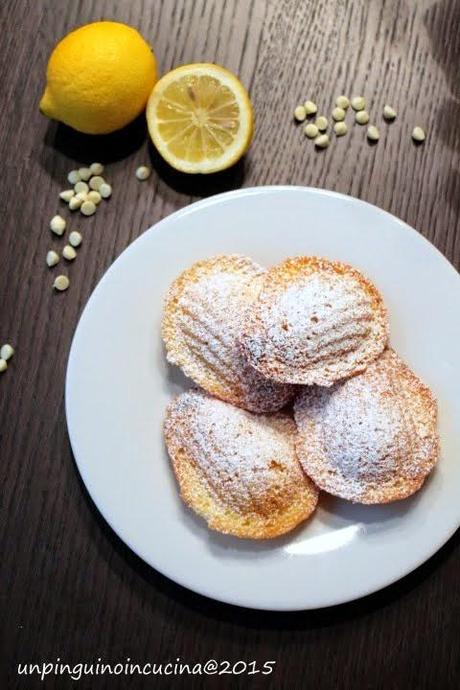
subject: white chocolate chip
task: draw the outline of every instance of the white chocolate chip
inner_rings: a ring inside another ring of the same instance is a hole
[[[6,370],[8,366],[7,363],[5,359],[0,359],[0,373],[2,373]]]
[[[97,205],[101,202],[101,197],[100,193],[94,190],[91,190],[87,195],[86,200],[90,201]]]
[[[64,190],[59,194],[59,198],[67,203],[68,203],[75,193],[73,189],[66,189],[68,190]]]
[[[395,119],[397,114],[395,110],[390,106],[386,104],[383,109],[383,116],[385,120],[391,121]]]
[[[316,114],[317,112],[317,106],[313,101],[309,100],[307,100],[304,104],[305,111],[307,116]]]
[[[336,100],[336,106],[343,109],[344,110],[348,109],[350,103],[349,99],[345,96],[344,95],[340,95]]]
[[[96,175],[91,178],[89,182],[89,187],[93,190],[98,191],[101,185],[105,183],[105,181],[103,177]]]
[[[53,284],[53,286],[56,290],[60,291],[64,291],[68,289],[70,282],[68,277],[64,275],[60,275],[58,276],[57,276]]]
[[[59,215],[56,215],[51,219],[50,224],[50,228],[53,233],[59,236],[62,236],[64,232],[66,227],[66,220]]]
[[[104,166],[100,163],[96,162],[90,165],[90,170],[91,174],[97,176],[102,174],[104,170]]]
[[[328,125],[328,121],[326,117],[321,115],[316,119],[315,124],[320,131],[324,131],[327,129]]]
[[[81,213],[86,216],[90,216],[94,214],[96,211],[96,206],[93,201],[85,200],[82,204],[80,208]]]
[[[346,123],[342,121],[341,121],[334,123],[334,131],[337,136],[342,136],[346,134],[348,130]]]
[[[83,181],[79,181],[81,182],[76,183],[74,187],[75,193],[88,193],[89,189],[89,187],[87,183]]]
[[[304,132],[307,137],[312,139],[317,137],[319,132],[318,128],[315,124],[311,123],[310,123],[305,126],[304,131]]]
[[[81,207],[82,203],[87,200],[87,194],[84,192],[79,192],[73,197],[72,198],[69,203],[69,209],[72,211],[77,209]]]
[[[67,245],[63,248],[62,255],[65,259],[69,261],[73,261],[76,257],[77,253],[74,248],[70,245]]]
[[[85,199],[82,198],[81,193],[79,193],[70,199],[69,204],[69,209],[72,211],[79,209],[81,205]],[[86,199],[86,194],[85,197]]]
[[[380,135],[379,131],[377,127],[373,125],[371,125],[370,127],[369,125],[367,132],[367,136],[370,141],[378,141]]]
[[[329,145],[330,141],[328,135],[324,134],[322,134],[315,139],[315,146],[319,148],[327,148]]]
[[[98,191],[102,198],[106,199],[110,197],[112,193],[112,188],[109,184],[105,183],[100,186],[100,187]]]
[[[150,177],[151,171],[151,169],[147,166],[139,166],[136,171],[135,174],[138,180],[142,181],[146,180]],[[304,111],[305,110],[302,105],[298,107],[302,107]]]
[[[412,134],[412,139],[415,141],[420,143],[424,141],[426,137],[426,133],[425,132],[420,126],[417,126],[413,129]]]
[[[343,121],[345,118],[345,114],[346,114],[344,109],[340,107],[335,107],[332,112],[332,116],[335,121]]]
[[[92,174],[90,168],[86,167],[81,167],[78,171],[81,180],[85,181],[89,180]]]
[[[55,251],[51,250],[47,252],[46,258],[46,262],[48,266],[50,268],[56,265],[59,261],[59,256]]]
[[[77,231],[72,231],[69,236],[69,242],[72,247],[79,247],[82,242],[82,235]]]
[[[294,117],[298,122],[302,122],[306,119],[306,115],[307,115],[305,107],[303,105],[299,105],[295,108],[294,113]],[[136,173],[137,175],[137,170]]]
[[[361,110],[355,113],[355,120],[358,124],[363,125],[367,124],[369,121],[369,115],[366,110]]]
[[[6,361],[8,361],[14,354],[14,348],[9,344],[4,344],[0,349],[0,358]]]
[[[68,182],[74,185],[81,180],[80,174],[78,170],[71,170],[67,176]]]
[[[364,110],[365,106],[365,99],[361,96],[356,96],[351,99],[351,104],[352,108],[356,111]]]

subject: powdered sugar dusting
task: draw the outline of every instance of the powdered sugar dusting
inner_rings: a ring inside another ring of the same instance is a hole
[[[295,424],[286,415],[276,414],[269,416],[253,414],[207,395],[196,389],[181,395],[174,403],[174,415],[171,423],[174,424],[174,434],[178,437],[187,454],[200,468],[213,492],[236,510],[243,512],[255,506],[260,510],[275,509],[280,496],[286,498],[297,495],[299,483],[305,483],[306,479],[297,460],[295,450]]]
[[[288,281],[283,272],[287,273],[296,260],[291,260],[269,271],[257,301],[249,311],[242,338],[243,350],[251,363],[260,371],[279,380],[303,384],[331,385],[335,381],[363,368],[362,364],[375,358],[383,348],[387,337],[384,309],[376,310],[375,295],[379,294],[354,269],[334,271],[334,263],[312,258],[310,267],[306,259],[304,272],[299,271]],[[301,256],[298,261],[301,266],[304,260]]]
[[[320,274],[312,276],[301,285],[295,284],[285,290],[277,301],[272,304],[263,314],[262,320],[268,336],[274,347],[282,351],[287,361],[294,361],[301,346],[311,361],[316,361],[342,351],[344,340],[355,341],[368,335],[370,331],[370,322],[372,318],[372,301],[364,294],[357,297],[357,285],[355,279],[348,277],[326,276]]]
[[[171,292],[173,307],[167,306],[166,311],[173,311],[173,333],[165,339],[167,347],[167,358],[172,363],[179,364],[195,382],[216,395],[253,411],[262,412],[280,409],[292,395],[292,388],[268,380],[249,365],[242,355],[238,343],[243,316],[248,306],[254,299],[258,291],[258,278],[265,270],[245,257],[227,256],[201,262],[189,270],[189,276],[182,280],[179,288],[174,285]]]
[[[391,492],[403,490],[405,481],[416,488],[436,462],[438,451],[435,404],[429,392],[392,351],[388,351],[363,373],[330,388],[315,388],[304,391],[296,402],[295,415],[301,438],[299,445],[301,462],[306,472],[325,490],[351,500],[372,499],[364,502],[383,502]]]

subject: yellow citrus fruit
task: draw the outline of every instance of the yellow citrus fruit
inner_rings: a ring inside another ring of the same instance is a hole
[[[223,67],[213,64],[190,64],[178,68],[163,76],[155,86],[147,104],[147,119],[149,131],[154,144],[163,158],[177,170],[188,173],[211,173],[225,169],[236,163],[248,149],[253,134],[253,109],[247,92],[237,77]]]
[[[92,134],[106,134],[121,128],[137,117],[143,110],[157,78],[156,60],[152,50],[137,30],[122,23],[103,21],[85,25],[68,34],[57,44],[48,62],[46,88],[40,103],[41,112],[51,118],[61,121],[79,131]]]

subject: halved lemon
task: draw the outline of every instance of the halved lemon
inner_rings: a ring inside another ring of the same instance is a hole
[[[149,132],[155,146],[163,158],[177,170],[188,173],[210,173],[223,170],[236,163],[248,149],[253,134],[253,109],[247,92],[236,76],[223,67],[213,64],[199,63],[182,66],[168,73],[159,80],[152,91],[147,107],[147,119]]]

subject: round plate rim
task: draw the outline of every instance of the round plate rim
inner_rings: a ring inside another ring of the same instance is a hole
[[[129,244],[112,263],[96,284],[82,311],[74,332],[69,352],[65,381],[65,393],[64,397],[67,428],[75,464],[85,487],[94,505],[116,535],[143,561],[162,575],[188,590],[216,601],[244,608],[277,612],[290,611],[315,610],[350,603],[386,588],[404,578],[426,562],[446,544],[460,526],[460,512],[455,525],[445,531],[436,543],[430,542],[423,554],[416,557],[403,568],[394,577],[388,578],[377,586],[357,585],[355,595],[347,598],[332,596],[327,604],[309,605],[265,605],[242,603],[238,596],[219,596],[218,592],[210,592],[209,587],[201,587],[192,586],[187,582],[187,578],[169,574],[166,568],[153,562],[152,558],[123,534],[121,527],[116,527],[105,506],[99,505],[94,487],[86,473],[84,463],[79,462],[76,450],[77,442],[71,427],[70,390],[73,362],[77,345],[79,328],[99,291],[117,268],[120,261],[151,233],[158,232],[173,219],[176,220],[203,208],[220,203],[226,199],[273,193],[286,193],[314,194],[335,198],[370,207],[377,213],[387,217],[410,233],[420,242],[428,246],[429,250],[437,254],[437,258],[442,260],[445,269],[451,271],[458,279],[460,277],[455,268],[436,246],[414,228],[393,214],[369,202],[350,195],[318,187],[291,185],[265,185],[254,187],[249,187],[220,193],[192,203],[175,211],[152,225]]]

